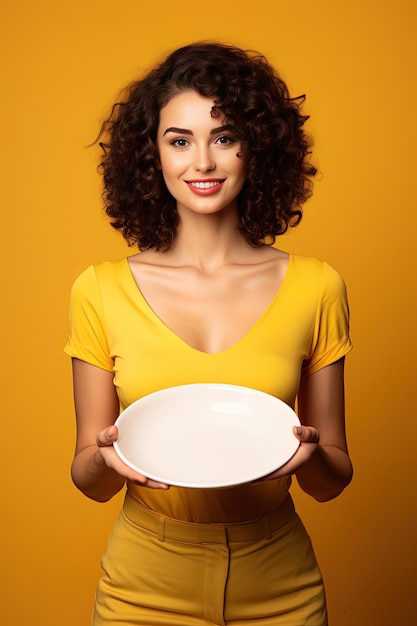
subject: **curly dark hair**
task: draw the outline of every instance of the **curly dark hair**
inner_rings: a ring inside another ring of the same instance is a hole
[[[240,140],[247,169],[245,185],[237,198],[241,231],[250,245],[259,246],[274,242],[275,238],[300,222],[302,215],[301,206],[312,194],[312,180],[317,170],[309,161],[311,142],[302,128],[308,116],[300,114],[305,97],[291,98],[286,85],[262,54],[251,51],[245,51],[230,45],[208,42],[198,42],[176,50],[140,80],[133,82],[125,88],[119,101],[113,106],[110,116],[104,121],[97,141],[103,149],[99,170],[103,174],[105,211],[112,220],[112,226],[120,231],[131,246],[137,244],[140,250],[152,249],[167,251],[174,240],[179,221],[175,200],[168,191],[158,164],[156,141],[160,110],[176,95],[190,89],[214,100],[213,116],[223,115],[226,124],[231,125]]]

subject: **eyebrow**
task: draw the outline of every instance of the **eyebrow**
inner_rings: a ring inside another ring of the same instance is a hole
[[[175,127],[170,127],[165,130],[163,136],[170,132],[180,134],[189,135],[193,135],[193,134],[192,130],[179,128]],[[231,130],[231,126],[229,125],[225,125],[215,128],[211,129],[210,134],[211,135],[213,135],[227,130]]]

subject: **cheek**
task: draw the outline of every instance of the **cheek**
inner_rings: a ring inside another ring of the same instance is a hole
[[[167,163],[161,156],[160,161],[161,166],[160,170],[166,186],[169,192],[175,197],[178,191],[179,180],[179,173],[177,169],[173,165],[171,161]]]
[[[244,180],[246,180],[247,170],[245,162],[241,158],[237,158],[235,164],[235,172],[236,176]]]
[[[182,172],[183,167],[183,163],[181,157],[174,155],[170,155],[168,156],[161,152],[159,159],[160,166],[164,174],[168,176],[174,176]]]
[[[224,167],[234,174],[238,176],[246,176],[246,163],[242,156],[241,158],[235,155],[240,152],[236,148],[233,153],[233,156],[227,154],[227,158],[224,162]]]

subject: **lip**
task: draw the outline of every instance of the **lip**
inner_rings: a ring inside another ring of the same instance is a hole
[[[203,196],[210,195],[218,192],[222,187],[226,179],[209,178],[205,179],[198,179],[188,180],[184,181],[188,186],[191,191],[197,195]]]

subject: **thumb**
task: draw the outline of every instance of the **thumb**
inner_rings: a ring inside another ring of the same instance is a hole
[[[117,438],[117,428],[113,425],[105,430],[98,433],[96,437],[96,442],[99,447],[110,446]]]
[[[320,438],[317,430],[312,427],[308,427],[300,425],[293,428],[294,434],[302,441],[318,443]]]

